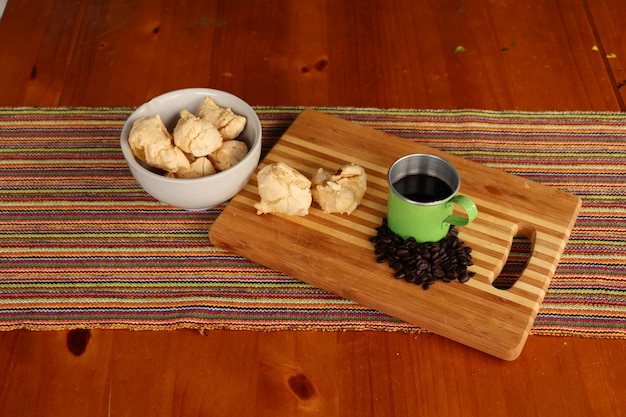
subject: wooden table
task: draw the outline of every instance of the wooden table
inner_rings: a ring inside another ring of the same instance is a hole
[[[621,0],[598,0],[502,2],[420,0],[390,1],[247,1],[10,0],[0,23],[0,106],[136,106],[157,94],[184,87],[209,87],[227,90],[256,105],[364,106],[410,108],[474,108],[498,110],[572,110],[624,111],[626,4]],[[202,335],[195,331],[145,332],[92,330],[83,332],[40,332],[18,331],[0,333],[0,414],[54,416],[302,415],[561,416],[626,416],[626,342],[621,340],[531,336],[518,360],[508,363],[436,335],[371,332],[276,332],[212,331]]]

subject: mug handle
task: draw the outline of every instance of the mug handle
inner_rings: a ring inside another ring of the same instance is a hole
[[[459,226],[466,226],[476,218],[478,214],[478,210],[475,204],[471,199],[466,196],[462,195],[456,195],[446,204],[458,204],[466,213],[467,217],[463,217],[455,215],[451,215],[447,217],[444,221],[444,223]]]

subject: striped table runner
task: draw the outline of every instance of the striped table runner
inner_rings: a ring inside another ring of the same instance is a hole
[[[81,328],[172,329],[176,328],[278,330],[284,329],[422,331],[416,327],[321,290],[210,245],[207,232],[224,206],[200,213],[190,213],[160,204],[144,192],[132,178],[119,148],[119,133],[130,108],[0,108],[0,329],[62,329]],[[573,193],[584,200],[580,214],[532,330],[533,334],[626,338],[626,116],[615,113],[542,113],[463,110],[440,111],[345,108],[317,108],[323,112],[415,141]],[[303,109],[295,107],[256,107],[263,126],[265,153]]]

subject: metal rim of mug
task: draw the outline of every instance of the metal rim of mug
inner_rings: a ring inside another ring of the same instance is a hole
[[[460,188],[460,177],[455,167],[445,159],[437,155],[420,153],[406,155],[396,160],[391,166],[388,171],[387,178],[388,185],[394,194],[402,200],[411,204],[423,206],[434,206],[446,202],[455,196],[458,192]],[[407,198],[396,189],[393,184],[408,175],[414,175],[416,174],[425,174],[437,177],[445,181],[453,191],[448,197],[437,201],[429,202],[419,202]],[[411,163],[417,159],[427,161],[426,167],[419,167]]]

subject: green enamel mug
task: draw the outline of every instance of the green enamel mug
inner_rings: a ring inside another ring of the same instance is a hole
[[[474,202],[466,196],[458,194],[461,184],[460,177],[455,167],[445,159],[436,155],[428,154],[413,154],[402,157],[394,162],[388,171],[387,178],[389,188],[387,222],[389,228],[404,239],[411,237],[422,243],[439,241],[447,235],[451,225],[460,226],[466,226],[477,217],[478,211]],[[453,214],[454,206],[459,206],[465,212],[465,216]]]

